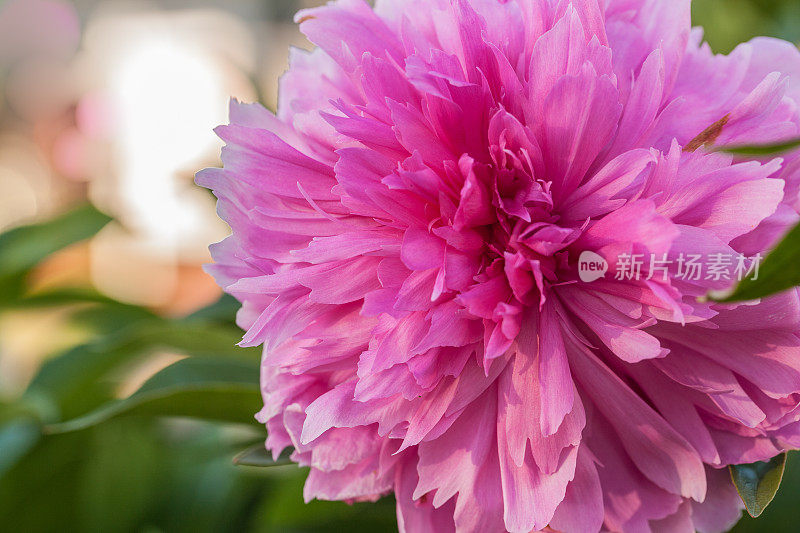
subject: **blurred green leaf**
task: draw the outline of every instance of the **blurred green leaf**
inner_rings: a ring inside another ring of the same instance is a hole
[[[9,304],[10,307],[16,308],[29,309],[40,308],[81,303],[93,303],[118,306],[125,306],[125,304],[120,303],[90,288],[76,287],[71,287],[67,288],[62,288],[31,294]]]
[[[0,276],[0,309],[8,305],[8,303],[13,302],[21,296],[26,291],[26,284],[27,272],[11,274],[4,276]]]
[[[794,139],[794,140],[771,144],[757,145],[723,146],[717,148],[716,150],[736,155],[755,157],[761,157],[778,155],[800,148],[800,139]]]
[[[233,466],[230,461],[232,450],[242,445],[240,428],[222,428],[213,424],[184,420],[157,421],[140,417],[128,417],[114,420],[86,431],[46,436],[0,480],[0,531],[81,533],[99,531],[113,533],[145,532],[194,533],[246,533],[253,506],[262,500],[267,492],[280,490],[274,483],[274,477]],[[252,438],[248,427],[247,440]]]
[[[693,0],[692,5],[692,24],[704,27],[706,37],[711,43],[715,52],[729,52],[737,45],[757,35],[767,34],[769,30],[769,20],[762,5],[771,0]]]
[[[18,419],[0,426],[0,477],[29,451],[37,442],[41,434],[41,428],[39,424],[32,420],[28,419]]]
[[[787,290],[800,284],[800,269],[796,267],[800,262],[800,224],[788,233],[780,243],[767,257],[759,268],[758,279],[746,278],[731,293],[724,293],[714,292],[709,295],[712,299],[723,302],[733,302],[748,301],[766,297]]]
[[[383,498],[376,502],[360,502],[349,504],[337,502],[314,500],[306,504],[303,498],[303,486],[308,472],[307,468],[287,468],[283,469],[269,469],[265,471],[281,476],[280,490],[271,493],[263,500],[251,522],[251,533],[337,533],[343,531],[354,533],[368,533],[397,531],[395,500],[391,496]]]
[[[235,321],[236,313],[242,305],[232,296],[225,293],[217,302],[194,313],[185,319],[188,321],[200,320],[223,324],[228,324],[235,327]]]
[[[252,441],[254,432],[263,433],[263,429],[221,427],[189,420],[169,420],[172,435],[179,435],[180,441],[169,459],[169,467],[173,472],[173,482],[164,506],[168,511],[164,523],[160,524],[161,530],[171,533],[244,533],[249,531],[247,524],[253,508],[269,491],[279,489],[274,484],[275,477],[272,473],[287,469],[269,470],[265,473],[252,469],[236,468],[229,459],[233,451]],[[175,431],[175,426],[180,426],[180,431]]]
[[[42,436],[42,421],[54,418],[54,407],[47,398],[39,396],[32,396],[15,400],[0,400],[0,479],[33,449]]]
[[[148,324],[156,324],[164,319],[145,308],[113,301],[107,303],[97,304],[79,305],[71,310],[69,317],[69,322],[94,334],[96,340],[128,329],[132,332],[135,327],[143,327]],[[64,305],[81,304],[74,301]],[[28,301],[25,297],[22,302]]]
[[[79,495],[79,527],[85,531],[104,532],[137,531],[144,518],[157,503],[153,498],[163,480],[164,463],[165,457],[160,448],[160,437],[151,424],[138,423],[132,420],[118,420],[86,434],[85,443],[91,454],[90,460],[85,461],[74,483]]]
[[[109,399],[107,383],[102,381],[111,371],[158,350],[166,350],[186,355],[255,361],[259,359],[258,350],[238,348],[236,344],[241,337],[240,331],[232,327],[215,325],[199,321],[172,321],[154,317],[142,319],[121,330],[86,344],[78,346],[46,362],[32,381],[26,394],[36,393],[50,396],[53,402],[62,407],[62,417],[77,416]]]
[[[70,245],[89,238],[99,232],[112,218],[88,204],[74,209],[47,222],[15,228],[0,235],[0,299],[7,299],[21,294],[19,286],[27,272],[50,255]]]
[[[234,358],[255,361],[259,360],[261,351],[257,348],[243,348],[236,346],[242,335],[238,328],[218,325],[199,321],[197,322],[186,320],[173,322],[165,321],[155,325],[143,335],[144,339],[154,345],[170,348],[188,355],[200,356]]]
[[[781,484],[786,464],[787,454],[783,453],[768,462],[761,462],[745,465],[734,465],[730,467],[731,476],[749,514],[753,517],[759,517],[776,496]]]
[[[15,228],[0,235],[0,275],[20,272],[35,266],[49,255],[77,242],[84,240],[96,234],[112,219],[91,205],[87,204],[74,209],[47,222]]]
[[[45,427],[45,432],[49,434],[83,430],[122,415],[134,415],[184,417],[192,417],[231,423],[254,424],[253,417],[261,402],[258,382],[259,378],[258,364],[202,358],[187,358],[169,366],[153,376],[135,393],[126,399],[114,401],[82,417]]]
[[[74,347],[56,357],[45,362],[31,382],[25,394],[49,397],[61,410],[60,417],[76,416],[111,398],[107,383],[101,383],[102,378],[115,368],[145,353],[149,344],[138,336],[144,326],[135,324],[116,333],[102,337],[92,342]]]
[[[231,361],[202,358],[188,358],[177,362],[165,368],[152,377],[139,389],[135,395],[162,391],[175,387],[198,386],[205,387],[211,384],[245,385],[247,388],[259,390],[259,366],[258,362]]]
[[[24,460],[19,461],[0,478],[0,513],[3,531],[78,531],[78,504],[79,492],[76,488],[76,483],[81,471],[81,461],[91,452],[83,435],[73,434],[52,438],[40,439],[32,450],[25,456]]]
[[[293,449],[286,449],[277,459],[273,459],[272,454],[266,450],[264,443],[260,443],[250,447],[236,455],[233,460],[233,463],[238,466],[257,467],[267,467],[284,466],[293,464],[290,458]]]

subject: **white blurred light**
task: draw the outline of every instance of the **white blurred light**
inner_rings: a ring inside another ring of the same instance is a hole
[[[93,178],[90,185],[90,196],[97,205],[115,215],[130,235],[122,239],[120,232],[110,228],[92,242],[92,279],[99,289],[122,300],[151,306],[170,303],[177,289],[179,265],[208,261],[207,245],[225,238],[229,229],[215,215],[211,195],[190,183],[193,173],[204,166],[215,166],[214,159],[221,145],[212,128],[227,121],[228,97],[252,98],[253,89],[247,73],[253,65],[248,27],[240,20],[220,10],[132,11],[113,5],[98,10],[87,25],[80,67],[93,86],[94,101],[102,101],[101,113],[110,118],[101,121],[114,147],[111,174]],[[87,116],[92,123],[98,110],[87,105]]]
[[[225,120],[224,104],[227,100],[217,67],[196,50],[168,40],[154,40],[133,46],[120,57],[111,78],[111,91],[119,127],[120,192],[134,224],[155,244],[174,250],[179,238],[203,226],[207,212],[202,212],[194,202],[188,201],[174,176],[178,171],[207,152],[216,143],[211,129]]]

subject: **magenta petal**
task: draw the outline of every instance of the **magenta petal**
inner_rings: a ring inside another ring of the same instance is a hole
[[[573,481],[569,484],[564,499],[557,509],[549,525],[558,531],[600,531],[604,518],[603,493],[595,462],[587,448],[583,445],[578,452],[575,474]]]
[[[570,361],[586,391],[614,429],[624,437],[622,445],[641,472],[657,485],[673,493],[699,501],[705,498],[706,486],[702,463],[693,447],[670,426],[662,418],[592,354],[583,349],[571,350]]]
[[[430,502],[412,499],[412,495],[417,478],[414,462],[410,460],[406,460],[401,468],[397,468],[397,479],[395,483],[395,495],[397,503],[398,529],[402,533],[413,533],[419,531],[455,532],[455,527],[453,521],[453,504],[451,503],[437,509]]]
[[[574,403],[573,385],[561,331],[558,321],[552,306],[545,305],[541,310],[539,331],[540,336],[539,361],[539,381],[541,389],[541,420],[540,424],[542,432],[545,437],[555,434],[567,414],[572,410]]]

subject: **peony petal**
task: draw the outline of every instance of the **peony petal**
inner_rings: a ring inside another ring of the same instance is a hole
[[[706,487],[702,463],[695,450],[670,426],[605,365],[583,348],[571,343],[572,349],[568,349],[572,368],[587,394],[619,435],[624,435],[622,445],[640,471],[657,485],[673,493],[700,501],[705,498]]]

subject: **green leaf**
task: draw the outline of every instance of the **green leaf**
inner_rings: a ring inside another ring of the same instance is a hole
[[[166,350],[192,356],[243,360],[257,362],[259,358],[259,349],[244,349],[236,346],[242,335],[236,327],[222,326],[200,322],[170,321],[150,316],[139,319],[127,327],[87,344],[77,346],[46,362],[32,381],[26,394],[48,395],[62,409],[64,417],[75,417],[108,400],[107,385],[101,379],[124,365],[159,350]]]
[[[259,368],[257,364],[234,361],[198,358],[186,358],[164,369],[152,377],[136,392],[128,398],[111,402],[88,414],[66,422],[45,426],[45,432],[49,434],[79,431],[123,415],[139,415],[155,417],[192,417],[231,423],[252,424],[254,414],[260,406],[259,377]]]
[[[132,419],[121,419],[81,435],[84,439],[88,459],[83,463],[80,474],[72,483],[78,494],[80,524],[75,528],[88,532],[132,532],[145,530],[141,526],[149,509],[164,483],[164,470],[169,466],[164,464],[163,449],[164,444],[153,425]]]
[[[40,425],[34,421],[29,419],[19,419],[0,426],[0,477],[30,450],[36,444],[40,437],[41,433]]]
[[[0,478],[0,513],[3,531],[76,531],[76,527],[68,524],[76,524],[78,520],[77,511],[79,507],[77,499],[76,480],[80,474],[79,464],[88,451],[85,440],[80,433],[61,437],[40,439],[32,449]],[[58,505],[52,504],[57,499]]]
[[[788,233],[777,247],[769,254],[760,267],[757,281],[750,278],[745,279],[730,293],[711,292],[710,298],[722,302],[733,302],[748,301],[766,297],[787,290],[800,284],[800,269],[796,267],[800,262],[800,224]]]
[[[746,465],[734,465],[730,467],[732,479],[746,507],[748,513],[754,518],[760,516],[774,498],[781,484],[788,454],[784,453],[767,462],[758,462]]]
[[[282,489],[282,478],[291,474],[304,475],[301,469],[258,470],[238,468],[231,464],[232,451],[252,441],[253,430],[242,431],[210,424],[165,421],[135,417],[124,417],[82,432],[46,436],[0,480],[0,530],[11,532],[91,532],[250,533],[287,530],[266,530],[255,524],[252,517],[255,505]],[[303,501],[298,492],[294,497]]]
[[[90,288],[76,287],[69,287],[50,290],[27,295],[19,300],[11,302],[9,306],[14,308],[27,309],[32,309],[77,304],[89,303],[102,304],[122,307],[126,305],[118,302]]]
[[[74,243],[90,238],[100,231],[112,219],[107,215],[103,214],[94,207],[87,204],[72,210],[56,218],[44,223],[19,227],[0,235],[0,278],[26,271],[36,265],[48,256]]]
[[[0,304],[13,302],[25,293],[25,282],[29,271],[50,255],[70,245],[89,238],[98,232],[112,219],[87,203],[47,222],[15,228],[0,235]]]
[[[259,527],[253,531],[268,533],[280,532],[305,533],[337,533],[344,531],[351,533],[367,533],[397,531],[396,504],[393,496],[385,497],[376,502],[357,502],[350,504],[336,502],[315,500],[305,504],[302,495],[308,469],[292,468],[278,471],[267,469],[268,473],[280,474],[280,484],[275,491],[268,493],[257,510],[253,520]]]
[[[234,358],[256,361],[260,360],[261,349],[257,348],[243,348],[236,346],[242,336],[241,330],[235,327],[192,321],[166,321],[156,324],[147,332],[143,335],[143,339],[152,344],[169,348],[188,355],[199,356]]]
[[[75,416],[109,399],[108,384],[101,382],[102,378],[116,368],[147,353],[149,346],[148,342],[140,338],[141,332],[147,328],[146,324],[134,323],[126,328],[99,338],[92,342],[74,347],[45,362],[26,390],[25,396],[48,397],[61,411],[60,416]]]
[[[800,148],[800,139],[792,140],[774,144],[754,145],[723,146],[716,149],[720,151],[736,155],[748,157],[763,157],[777,155]]]
[[[235,326],[235,316],[241,305],[232,295],[224,294],[217,302],[194,313],[186,318],[187,321],[191,321],[200,320]]]
[[[272,454],[266,450],[264,443],[259,443],[241,452],[234,457],[233,463],[238,466],[258,467],[262,468],[267,467],[284,466],[294,464],[289,457],[294,449],[287,449],[277,459],[273,459]]]

